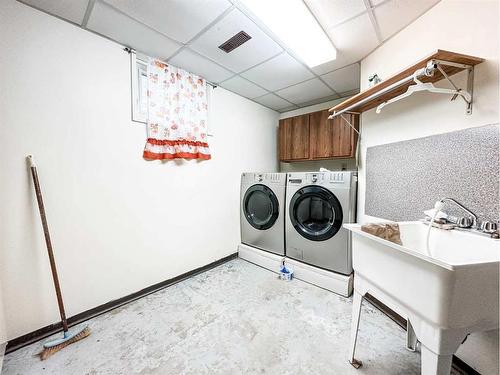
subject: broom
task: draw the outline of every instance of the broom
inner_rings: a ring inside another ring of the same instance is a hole
[[[56,293],[63,330],[63,337],[61,338],[48,341],[43,344],[43,349],[39,354],[41,360],[44,360],[69,345],[86,337],[90,334],[90,330],[87,326],[74,332],[70,333],[68,329],[68,325],[65,313],[64,305],[53,252],[49,232],[39,181],[36,166],[32,155],[28,155],[27,158],[29,162],[37,199],[38,206],[41,218],[51,268],[54,285]]]

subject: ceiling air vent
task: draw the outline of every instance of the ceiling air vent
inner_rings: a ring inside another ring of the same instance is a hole
[[[250,37],[246,32],[242,31],[239,32],[218,47],[219,48],[227,53],[231,52],[232,51],[243,44],[244,43],[251,39],[251,35]]]

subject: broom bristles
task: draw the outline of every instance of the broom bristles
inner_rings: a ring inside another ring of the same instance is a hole
[[[85,329],[84,329],[79,333],[67,341],[55,346],[47,348],[44,348],[39,354],[40,360],[44,360],[48,358],[57,352],[70,345],[71,344],[76,342],[90,335],[91,331],[87,326]]]

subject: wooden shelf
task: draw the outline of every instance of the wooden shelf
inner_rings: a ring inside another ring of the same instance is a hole
[[[442,50],[438,50],[430,55],[420,60],[411,66],[372,87],[367,89],[337,105],[328,111],[335,113],[349,108],[349,112],[354,112],[361,113],[373,108],[386,101],[402,94],[406,92],[408,88],[414,82],[410,80],[399,85],[387,91],[385,89],[410,76],[417,70],[426,67],[429,60],[439,60],[457,64],[462,64],[474,66],[484,61],[484,59],[472,56]],[[461,66],[441,65],[447,76],[451,76],[468,68]],[[439,71],[435,71],[434,76],[430,77],[424,76],[419,79],[423,82],[436,82],[445,78]]]

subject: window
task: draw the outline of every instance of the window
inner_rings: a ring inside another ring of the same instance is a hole
[[[147,68],[147,62],[136,55],[135,51],[130,53],[131,63],[132,87],[132,120],[141,123],[146,123],[148,115],[147,92],[148,87]]]
[[[146,124],[148,117],[148,99],[147,95],[148,89],[147,63],[148,57],[141,54],[137,54],[134,50],[130,50],[132,86],[132,121]],[[208,137],[213,136],[213,130],[211,127],[211,104],[212,96],[211,89],[206,90],[208,106],[208,116],[207,133]],[[213,85],[209,83],[209,87],[213,87]]]

